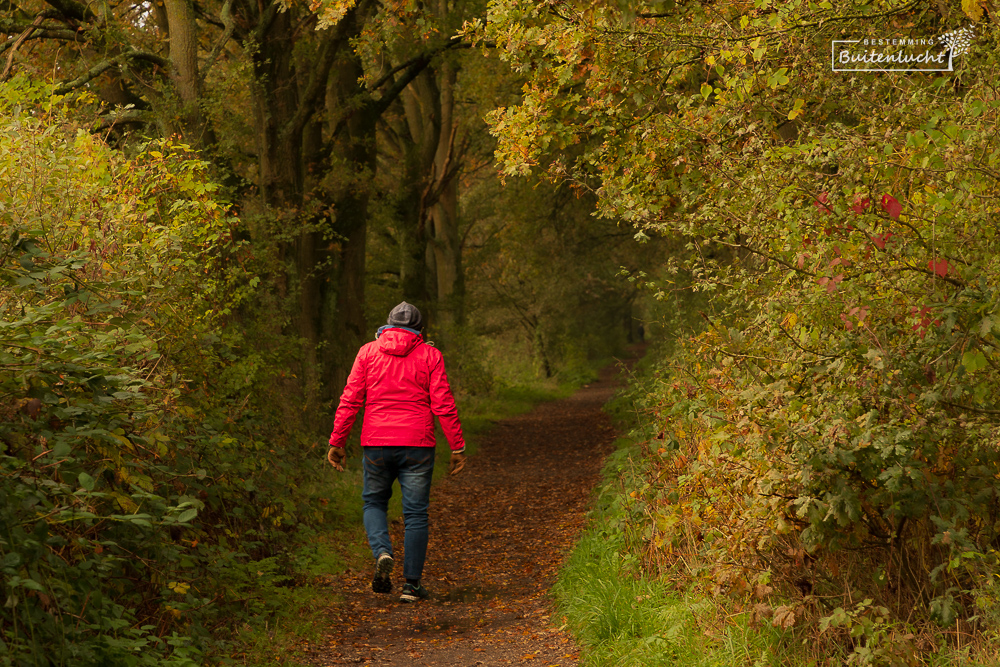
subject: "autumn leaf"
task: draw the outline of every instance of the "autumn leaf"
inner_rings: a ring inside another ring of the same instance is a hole
[[[798,97],[795,101],[792,109],[787,116],[788,120],[795,120],[796,118],[804,113],[804,99]]]
[[[983,7],[983,0],[962,0],[962,8],[966,15],[973,21],[978,21],[982,18],[984,10]]]
[[[816,208],[823,212],[828,214],[832,212],[832,210],[829,205],[827,192],[822,192],[813,203]]]
[[[886,194],[882,196],[881,205],[889,217],[895,220],[899,219],[902,209],[901,203],[890,195]]]
[[[875,246],[880,249],[884,250],[889,240],[894,236],[892,232],[884,232],[884,233],[872,236],[872,241]]]
[[[776,627],[780,627],[784,629],[788,629],[794,625],[796,619],[794,610],[791,606],[783,605],[775,609],[772,621],[772,625]]]
[[[928,261],[927,268],[939,277],[946,277],[948,274],[951,267],[947,261],[943,259],[936,258]]]

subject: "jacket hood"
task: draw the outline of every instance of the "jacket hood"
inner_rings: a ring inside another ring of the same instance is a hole
[[[377,341],[378,349],[382,352],[395,356],[405,356],[418,346],[423,343],[422,336],[406,329],[394,328],[389,328],[382,332]]]

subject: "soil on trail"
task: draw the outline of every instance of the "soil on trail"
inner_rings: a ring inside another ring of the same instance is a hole
[[[569,398],[543,404],[526,414],[497,423],[482,440],[479,452],[469,459],[465,472],[437,483],[432,491],[428,556],[422,581],[432,594],[430,600],[410,605],[398,602],[402,579],[402,519],[392,525],[396,562],[393,594],[379,596],[370,590],[372,570],[349,572],[332,585],[336,598],[344,600],[328,610],[329,626],[320,644],[312,647],[308,661],[315,665],[424,665],[469,667],[475,665],[577,665],[579,650],[570,635],[560,629],[563,619],[554,617],[548,591],[582,527],[592,490],[615,437],[611,422],[601,409],[615,387],[617,368],[609,367],[593,382]]]

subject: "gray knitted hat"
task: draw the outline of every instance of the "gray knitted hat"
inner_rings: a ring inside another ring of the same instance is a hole
[[[423,324],[422,316],[418,308],[404,301],[393,308],[388,317],[387,324],[393,326],[400,326],[418,330],[423,330]]]

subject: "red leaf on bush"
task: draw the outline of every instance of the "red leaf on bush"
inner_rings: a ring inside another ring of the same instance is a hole
[[[868,207],[870,203],[870,199],[866,197],[862,199],[860,196],[855,198],[853,205],[851,207],[852,211],[857,214],[861,214]]]
[[[886,194],[882,196],[881,205],[883,208],[891,219],[899,219],[902,210],[902,206],[900,202],[890,195]]]
[[[844,279],[844,274],[838,274],[832,278],[824,276],[817,278],[817,283],[821,286],[825,286],[827,293],[832,293],[836,290],[838,285]]]
[[[941,259],[933,259],[928,261],[928,269],[940,277],[944,277],[948,274],[950,267],[949,263],[945,260]]]
[[[911,316],[917,318],[917,322],[910,328],[919,334],[921,338],[924,338],[926,333],[930,326],[940,326],[941,320],[932,318],[933,311],[928,307],[917,308],[916,306],[910,308]]]
[[[823,192],[818,196],[816,201],[814,201],[814,205],[820,210],[828,214],[832,212],[832,210],[828,204],[828,192]]]
[[[873,236],[872,239],[873,244],[880,249],[885,249],[888,241],[894,236],[892,232],[887,231],[881,234]]]

